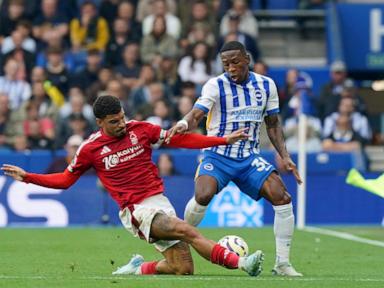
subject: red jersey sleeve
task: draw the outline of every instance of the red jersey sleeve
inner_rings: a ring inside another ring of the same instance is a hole
[[[207,136],[199,134],[189,133],[191,134],[177,134],[175,135],[171,138],[169,144],[165,143],[162,145],[169,147],[181,148],[198,149],[222,145],[226,145],[228,144],[226,140],[226,138],[220,137],[211,136]]]
[[[92,158],[88,152],[85,146],[86,143],[83,143],[78,149],[72,161],[66,169],[74,175],[81,175],[86,171],[92,166]]]

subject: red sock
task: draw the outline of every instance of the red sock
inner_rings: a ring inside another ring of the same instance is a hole
[[[212,263],[224,266],[229,269],[234,269],[238,268],[239,257],[236,253],[232,252],[216,243],[212,250],[210,259]]]
[[[152,262],[144,262],[141,266],[141,274],[146,275],[150,275],[157,274],[156,267],[158,261],[154,261]]]

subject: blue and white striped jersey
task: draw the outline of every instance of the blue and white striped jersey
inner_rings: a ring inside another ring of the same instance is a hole
[[[249,128],[250,139],[243,141],[239,141],[232,145],[225,145],[206,149],[225,156],[237,159],[241,159],[247,157],[252,154],[259,153],[259,139],[260,127],[266,115],[270,115],[279,112],[279,100],[276,86],[274,82],[271,78],[253,72],[249,72],[249,77],[244,83],[238,84],[232,81],[229,76],[225,73],[209,80],[202,88],[202,94],[193,107],[202,110],[207,114],[207,134],[213,136],[222,136],[227,135],[236,130],[245,127]]]

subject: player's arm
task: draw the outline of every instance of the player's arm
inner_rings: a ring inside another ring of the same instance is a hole
[[[66,189],[75,183],[80,176],[69,172],[67,169],[61,173],[45,174],[41,174],[29,173],[20,167],[8,164],[3,164],[1,170],[3,170],[5,175],[12,177],[13,179],[27,183],[30,183],[50,188],[59,189]]]
[[[289,171],[293,173],[298,183],[301,184],[302,182],[301,178],[298,172],[295,164],[292,160],[286,148],[285,141],[282,128],[277,113],[265,116],[265,123],[267,128],[267,132],[270,140],[282,159],[284,167]]]
[[[178,121],[176,125],[169,130],[167,136],[166,140],[167,144],[173,136],[177,134],[181,134],[196,129],[201,120],[204,118],[205,114],[206,113],[202,110],[197,108],[193,108],[190,112],[186,114],[182,120]]]
[[[233,144],[240,140],[246,140],[250,136],[246,132],[246,127],[241,129],[237,130],[230,134],[224,137],[207,136],[199,134],[192,133],[182,134],[177,134],[170,139],[169,143],[165,142],[163,145],[167,147],[181,148],[198,149],[222,145]]]

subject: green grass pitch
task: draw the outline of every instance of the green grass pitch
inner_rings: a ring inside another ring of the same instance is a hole
[[[271,276],[270,272],[274,259],[274,242],[273,231],[271,227],[256,229],[201,229],[204,235],[216,241],[224,235],[233,234],[241,236],[247,241],[251,251],[262,248],[266,255],[263,272],[260,277],[253,278],[238,270],[227,270],[207,262],[194,253],[195,276],[112,276],[111,272],[128,261],[133,253],[140,253],[148,260],[160,259],[161,255],[156,252],[153,247],[140,240],[133,238],[130,234],[121,228],[78,228],[56,229],[0,229],[0,287],[147,287],[178,287],[189,288],[216,287],[220,288],[229,287],[244,288],[253,287],[322,287],[344,287],[349,288],[384,287],[384,248],[304,231],[296,231],[292,249],[292,261],[297,269],[306,276],[297,280]],[[331,229],[351,233],[361,237],[384,241],[384,229],[380,227],[361,227],[347,228],[340,227]]]

